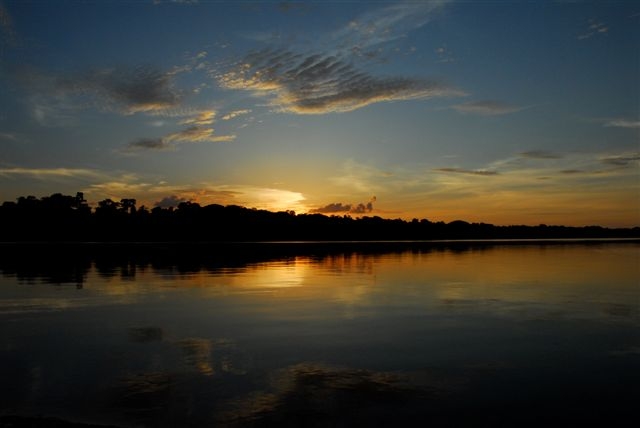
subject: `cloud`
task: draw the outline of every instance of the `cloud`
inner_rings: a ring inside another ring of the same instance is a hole
[[[218,77],[219,84],[225,88],[250,91],[259,96],[271,98],[273,105],[283,111],[299,114],[320,114],[334,112],[347,112],[378,102],[453,96],[461,96],[462,92],[437,81],[402,77],[376,77],[357,69],[350,63],[337,56],[323,55],[319,54],[303,55],[281,50],[264,50],[247,55],[235,68],[224,73]]]
[[[185,143],[197,143],[208,142],[212,143],[221,142],[229,142],[235,140],[236,135],[214,135],[214,129],[197,126],[192,126],[180,131],[158,138],[140,138],[129,143],[120,151],[123,153],[133,153],[146,150],[153,151],[175,151],[178,144]]]
[[[484,170],[471,170],[459,168],[437,168],[433,171],[447,173],[464,174],[484,176],[494,176],[500,174],[496,171]]]
[[[442,10],[449,0],[436,0],[425,2],[398,2],[385,7],[369,11],[355,18],[344,27],[333,34],[332,38],[337,45],[351,49],[355,47],[361,50],[402,38],[409,32],[423,26],[433,19],[434,14]]]
[[[195,143],[204,142],[227,142],[235,140],[236,136],[234,135],[214,135],[214,128],[209,128],[197,126],[191,126],[181,131],[167,135],[163,140],[167,142],[197,142]]]
[[[282,189],[250,186],[230,186],[229,188],[238,192],[238,202],[246,206],[259,208],[278,211],[286,210],[303,211],[307,210],[305,203],[304,205],[305,198],[303,194],[299,192]]]
[[[149,179],[144,180],[134,175],[126,175],[116,178],[108,178],[103,182],[91,184],[84,192],[90,200],[133,198],[137,199],[140,205],[155,206],[176,206],[181,202],[191,201],[203,206],[211,204],[238,205],[246,207],[276,211],[293,210],[301,212],[308,212],[308,207],[304,204],[305,198],[302,193],[284,189],[262,187],[239,184],[217,184],[208,182],[172,185],[165,182],[153,182]]]
[[[188,200],[184,198],[180,197],[176,195],[170,195],[172,196],[167,196],[156,202],[155,202],[153,206],[162,208],[177,207],[180,203],[184,202],[188,202]]]
[[[442,46],[435,49],[435,53],[437,54],[438,58],[439,59],[435,62],[442,63],[450,63],[455,61],[455,59],[445,44]]]
[[[94,201],[110,198],[114,200],[125,198],[136,198],[139,205],[156,206],[160,205],[171,206],[174,202],[176,207],[180,202],[192,201],[205,205],[212,203],[229,204],[235,203],[240,204],[244,203],[236,198],[242,193],[234,187],[203,183],[184,185],[173,185],[164,181],[156,182],[150,179],[145,180],[133,174],[125,174],[117,177],[113,176],[104,178],[101,182],[96,182],[83,189],[87,199]]]
[[[613,156],[607,156],[600,159],[603,164],[612,166],[621,167],[634,166],[640,164],[640,153],[630,153],[626,154]]]
[[[132,114],[141,112],[149,114],[159,114],[178,107],[181,101],[181,95],[174,86],[172,76],[148,65],[134,68],[115,68],[92,70],[84,72],[60,75],[44,73],[40,70],[28,69],[15,70],[16,79],[32,94],[32,104],[39,110],[53,114],[57,111],[70,110],[79,106],[85,107],[89,105],[106,110],[111,110],[126,114]]]
[[[136,140],[129,143],[124,151],[129,152],[141,150],[150,150],[167,151],[171,151],[176,148],[166,140],[162,138],[141,138]]]
[[[585,172],[585,171],[578,169],[567,169],[559,171],[562,174],[580,174]]]
[[[369,202],[365,204],[364,203],[360,203],[354,207],[350,210],[351,213],[360,214],[369,213],[373,210],[373,206],[372,202]]]
[[[4,140],[17,141],[18,139],[16,135],[17,134],[5,132],[0,132],[0,140]]]
[[[99,97],[104,97],[121,107],[125,113],[150,112],[165,110],[179,105],[180,96],[173,87],[171,76],[149,67],[138,67],[134,69],[108,69],[89,72],[72,80],[63,80],[62,85],[68,87],[74,92],[87,92]]]
[[[514,157],[492,162],[483,171],[500,171],[500,173],[506,173],[510,180],[515,180],[515,176],[522,175],[551,178],[559,178],[558,174],[565,176],[576,174],[582,174],[591,178],[606,179],[619,176],[630,176],[640,164],[640,152],[613,152],[596,154],[590,153],[571,153],[561,154],[540,150],[534,150],[519,153]],[[526,162],[531,159],[536,162]]]
[[[280,111],[299,114],[320,114],[351,111],[379,102],[466,95],[463,92],[444,83],[433,79],[395,76],[376,76],[357,67],[354,63],[360,57],[370,59],[379,56],[382,48],[376,45],[405,37],[408,32],[421,27],[431,20],[436,12],[442,9],[449,0],[437,0],[426,2],[398,2],[360,15],[343,27],[318,41],[318,46],[323,46],[322,52],[310,53],[298,53],[291,50],[267,49],[251,53],[215,76],[219,84],[223,88],[251,91],[257,96],[268,98],[271,105]]]
[[[213,124],[216,113],[214,110],[205,110],[190,114],[192,116],[182,120],[178,124],[191,125],[186,128],[158,138],[141,138],[133,141],[120,151],[124,153],[132,153],[144,150],[161,151],[174,151],[177,144],[184,143],[219,142],[227,142],[235,140],[236,135],[214,135],[214,129],[206,125]]]
[[[602,35],[607,33],[610,28],[603,23],[590,19],[588,22],[588,28],[584,32],[577,36],[577,40],[585,40],[597,35]]]
[[[604,123],[605,128],[606,127],[614,127],[625,128],[636,129],[640,128],[640,121],[636,120],[616,119],[612,119]]]
[[[477,101],[460,104],[452,106],[453,109],[461,113],[472,114],[483,116],[491,116],[509,114],[522,110],[524,107],[515,106],[498,101],[486,100],[482,101]]]
[[[330,203],[330,204],[317,208],[310,210],[310,213],[320,213],[327,214],[345,212],[349,212],[353,206],[350,204],[334,203]]]
[[[227,121],[225,120],[230,120],[239,116],[251,113],[252,110],[248,109],[244,109],[240,110],[236,110],[229,113],[223,116],[221,119]]]
[[[40,179],[49,179],[59,177],[71,178],[72,177],[93,177],[99,175],[94,171],[89,169],[69,168],[28,168],[16,167],[14,168],[0,168],[0,176],[10,177],[13,176],[29,176]]]
[[[343,163],[338,174],[329,178],[330,182],[349,191],[349,193],[370,194],[376,194],[387,185],[392,178],[393,174],[388,171],[381,170],[371,165],[358,163],[351,159],[347,159]]]
[[[561,159],[562,156],[553,152],[541,150],[534,150],[518,153],[519,157],[530,159]]]
[[[350,204],[336,203],[331,203],[322,207],[316,208],[309,211],[311,213],[333,214],[336,213],[350,213],[359,214],[370,213],[373,209],[373,203],[377,201],[377,199],[374,195],[367,203]]]
[[[216,111],[212,110],[206,110],[199,113],[194,117],[188,118],[183,120],[179,122],[180,124],[193,125],[209,125],[213,124],[216,115]]]

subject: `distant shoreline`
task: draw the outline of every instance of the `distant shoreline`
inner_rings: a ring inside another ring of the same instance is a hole
[[[402,243],[420,243],[432,245],[439,242],[472,243],[494,242],[546,242],[576,240],[583,242],[611,239],[640,238],[640,227],[626,228],[608,228],[600,226],[568,226],[540,224],[536,226],[516,225],[501,226],[484,223],[470,223],[459,219],[448,223],[424,219],[407,220],[382,218],[377,216],[361,216],[357,217],[316,214],[297,214],[292,211],[273,212],[232,205],[225,206],[213,204],[202,207],[196,203],[182,202],[175,208],[136,208],[135,199],[126,199],[116,202],[109,199],[102,202],[93,210],[80,192],[74,197],[56,194],[38,200],[34,197],[19,198],[17,203],[5,201],[0,207],[0,223],[4,228],[0,240],[9,243],[76,243],[147,243],[153,245],[163,245],[169,243],[183,244],[226,245],[266,243],[356,244],[361,245],[376,243],[388,245]]]
[[[87,250],[95,250],[99,252],[130,251],[135,252],[145,250],[152,252],[175,251],[179,250],[184,255],[202,251],[232,255],[245,252],[281,252],[336,251],[398,251],[416,249],[436,249],[477,247],[571,245],[626,244],[640,244],[640,237],[615,238],[557,238],[495,239],[449,239],[427,240],[338,240],[260,241],[0,241],[0,248],[5,250],[26,251],[39,251],[52,252],[53,257],[60,257],[71,252]]]

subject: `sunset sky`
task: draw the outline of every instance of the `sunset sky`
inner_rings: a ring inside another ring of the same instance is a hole
[[[342,215],[376,215],[387,218],[427,218],[433,221],[463,220],[499,224],[546,224],[622,226],[640,226],[640,3],[633,1],[357,1],[299,2],[176,0],[82,1],[0,0],[0,202],[20,196],[83,192],[91,203],[104,199],[136,198],[139,206],[169,206],[184,201]]]

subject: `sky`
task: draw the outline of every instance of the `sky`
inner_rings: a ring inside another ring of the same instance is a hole
[[[0,201],[15,200],[18,196],[84,193],[86,200],[136,198],[138,207],[174,206],[184,201],[306,213],[446,221],[461,220],[499,224],[551,224],[623,227],[640,226],[640,3],[632,1],[329,1],[317,2],[170,0],[84,1],[0,0]]]

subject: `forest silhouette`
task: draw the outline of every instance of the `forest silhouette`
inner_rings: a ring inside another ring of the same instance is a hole
[[[574,227],[545,225],[531,226],[519,225],[501,226],[483,223],[471,223],[461,220],[449,222],[422,220],[385,219],[378,216],[342,216],[313,213],[297,214],[292,211],[274,212],[232,205],[225,206],[216,204],[202,206],[194,202],[181,202],[175,207],[149,209],[143,206],[137,208],[135,199],[102,200],[93,208],[84,198],[80,191],[74,196],[57,193],[39,199],[34,196],[19,197],[15,202],[7,201],[0,205],[0,220],[4,226],[0,241],[9,242],[251,242],[278,241],[380,241],[435,240],[502,239],[640,238],[640,227],[626,228],[607,228],[599,226]]]

